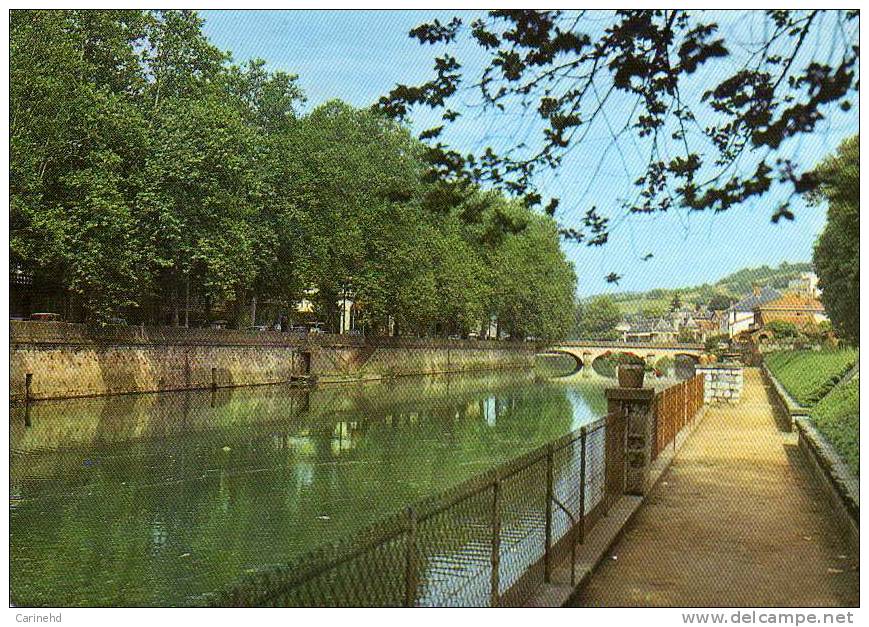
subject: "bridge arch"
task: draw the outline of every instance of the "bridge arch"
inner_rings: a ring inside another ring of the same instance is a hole
[[[609,379],[613,379],[617,378],[617,370],[619,362],[614,363],[611,372],[600,365],[606,357],[624,356],[622,363],[626,363],[647,364],[646,356],[632,349],[614,349],[600,352],[591,363],[591,368],[599,375]]]
[[[576,352],[568,350],[563,350],[556,348],[552,348],[536,354],[539,356],[552,355],[556,355],[560,356],[565,355],[572,358],[576,364],[574,370],[569,373],[560,376],[571,376],[576,374],[583,370],[586,366],[586,365],[581,356]]]
[[[595,373],[599,376],[608,376],[597,371],[593,364],[598,359],[606,354],[623,353],[633,355],[647,365],[653,366],[663,357],[675,358],[683,355],[689,358],[692,366],[696,366],[700,361],[701,356],[705,354],[705,348],[703,344],[628,342],[588,340],[567,341],[541,348],[541,353],[566,354],[571,356],[577,363],[577,368],[572,374],[582,372],[583,376],[591,376]],[[685,363],[686,359],[682,358],[678,360]]]

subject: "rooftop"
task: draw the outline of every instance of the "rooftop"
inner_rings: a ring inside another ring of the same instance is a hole
[[[793,293],[786,293],[778,298],[756,306],[755,309],[762,311],[795,311],[824,313],[824,308],[820,301],[814,298],[809,298]]]
[[[757,307],[773,300],[780,298],[782,294],[777,290],[763,286],[757,293],[753,293],[747,296],[738,302],[731,306],[730,310],[737,311],[743,311],[747,312],[752,311]]]

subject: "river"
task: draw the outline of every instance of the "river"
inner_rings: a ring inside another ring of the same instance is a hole
[[[225,587],[247,572],[288,560],[323,543],[340,539],[420,498],[443,490],[605,414],[604,380],[551,377],[564,364],[537,367],[536,371],[435,376],[308,389],[275,386],[33,402],[29,409],[11,409],[11,583],[13,603],[24,605],[85,606],[160,606],[189,604],[202,594]]]

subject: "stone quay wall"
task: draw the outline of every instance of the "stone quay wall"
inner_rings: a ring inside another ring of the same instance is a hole
[[[291,333],[156,327],[116,327],[94,328],[79,324],[56,322],[10,321],[10,394],[13,401],[145,392],[282,383],[310,377],[324,382],[360,380],[394,376],[532,367],[537,344],[486,341],[436,340],[349,337],[323,334],[305,336]]]
[[[735,404],[740,400],[744,382],[742,366],[731,364],[697,365],[695,372],[704,376],[704,400],[705,404],[718,403],[728,403]]]

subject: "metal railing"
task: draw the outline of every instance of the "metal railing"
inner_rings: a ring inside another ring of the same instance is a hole
[[[652,457],[653,461],[669,444],[675,447],[677,434],[691,421],[695,418],[704,401],[704,393],[705,377],[700,374],[656,393],[653,402],[653,438]]]
[[[556,565],[569,557],[571,582],[575,584],[575,559],[577,546],[584,544],[587,532],[624,492],[624,424],[612,416],[601,418],[435,497],[418,502],[411,507],[355,534],[351,540],[321,547],[285,565],[264,569],[238,582],[223,592],[208,595],[199,601],[210,606],[521,606],[541,583],[550,582]],[[658,434],[682,427],[697,409],[697,379],[700,383],[699,404],[703,402],[701,376],[657,394],[653,406]],[[687,404],[677,413],[677,402]],[[651,445],[657,455],[658,439]]]

